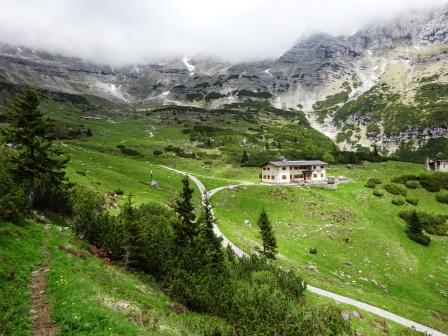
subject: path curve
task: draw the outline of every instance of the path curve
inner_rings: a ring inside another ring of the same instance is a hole
[[[356,300],[307,284],[307,289],[311,292],[315,294],[329,298],[341,303],[350,305],[381,317],[392,321],[409,328],[412,328],[418,331],[426,333],[432,336],[448,336],[441,332],[421,324],[405,318],[380,308],[368,304],[361,301]],[[243,183],[227,186],[219,187],[207,192],[207,191],[203,183],[194,175],[192,175],[187,172],[175,169],[167,166],[160,165],[158,166],[167,169],[176,173],[188,176],[193,181],[200,191],[202,199],[210,198],[218,192],[227,189],[229,189],[244,185],[255,185],[255,183],[249,182],[241,182]],[[224,236],[214,221],[213,226],[214,233],[223,239],[223,245],[226,247],[230,246],[230,247],[235,253],[239,257],[247,256],[247,254],[236,246]],[[213,210],[211,207],[213,218],[215,218]]]

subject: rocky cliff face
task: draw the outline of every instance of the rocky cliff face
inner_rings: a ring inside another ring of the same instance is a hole
[[[311,125],[336,141],[342,149],[355,149],[357,145],[369,146],[374,144],[388,151],[395,151],[402,142],[420,146],[430,138],[447,136],[448,118],[448,7],[425,13],[409,13],[389,22],[372,25],[348,37],[335,37],[322,33],[314,34],[299,40],[278,59],[236,64],[232,64],[211,58],[189,58],[165,60],[151,64],[124,67],[119,69],[88,63],[75,58],[69,58],[21,47],[0,44],[0,81],[67,93],[95,95],[114,101],[130,104],[177,104],[216,108],[228,104],[256,100],[285,109],[301,109],[306,113]]]
[[[286,79],[292,79],[293,84],[303,85],[311,87],[319,86],[323,86],[330,82],[340,79],[352,72],[355,61],[362,55],[354,50],[348,42],[341,38],[336,38],[326,34],[319,33],[312,35],[305,39],[298,41],[295,45],[276,61],[270,72]]]

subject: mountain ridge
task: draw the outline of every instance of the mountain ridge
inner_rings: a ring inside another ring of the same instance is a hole
[[[349,36],[336,37],[318,31],[299,40],[278,59],[240,63],[232,63],[209,57],[194,58],[186,56],[182,59],[169,59],[149,64],[115,68],[22,47],[0,44],[0,81],[54,91],[80,95],[87,94],[101,97],[115,102],[139,106],[148,104],[183,105],[213,109],[248,100],[262,101],[278,108],[303,111],[312,126],[335,141],[341,149],[354,150],[359,146],[378,146],[385,153],[395,152],[404,144],[419,148],[430,139],[448,136],[448,102],[444,94],[448,85],[448,44],[448,5],[432,11],[400,17],[390,22],[371,25]]]

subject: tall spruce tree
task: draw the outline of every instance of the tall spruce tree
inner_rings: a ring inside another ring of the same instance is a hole
[[[11,145],[16,149],[16,154],[13,158],[14,172],[19,183],[23,184],[27,190],[28,196],[29,206],[33,207],[36,192],[38,188],[43,188],[49,190],[53,188],[58,189],[62,184],[65,178],[65,173],[63,169],[68,161],[68,159],[62,157],[62,152],[53,146],[51,135],[54,129],[54,125],[50,119],[49,120],[39,108],[40,101],[36,93],[30,89],[26,89],[23,93],[18,93],[12,106],[6,110],[6,119],[8,123],[6,127],[2,128],[1,132],[6,143]]]
[[[203,212],[201,220],[200,233],[200,243],[204,252],[204,257],[206,258],[206,262],[210,264],[215,267],[221,265],[224,259],[223,251],[221,245],[222,238],[215,235],[213,228],[213,223],[214,219],[212,214],[211,209],[210,203],[208,197],[205,197],[203,204]]]
[[[263,208],[260,214],[257,222],[260,232],[260,236],[262,240],[263,244],[263,253],[267,258],[274,259],[277,252],[277,244],[275,235],[270,221],[266,212],[264,208]]]
[[[192,202],[192,197],[194,190],[190,186],[190,184],[188,176],[185,176],[182,181],[183,185],[183,188],[179,198],[175,201],[174,208],[175,212],[179,215],[179,220],[175,223],[174,227],[175,233],[175,239],[178,246],[183,247],[193,244],[196,240],[199,234],[199,230]]]

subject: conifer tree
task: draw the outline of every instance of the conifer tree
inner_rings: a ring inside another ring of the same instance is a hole
[[[408,223],[408,230],[413,234],[419,235],[422,234],[422,226],[418,217],[418,215],[416,211],[414,209],[410,215]]]
[[[200,229],[200,242],[204,251],[205,256],[208,262],[212,264],[213,266],[217,266],[221,264],[224,258],[222,249],[221,244],[222,238],[216,236],[213,230],[213,221],[214,221],[209,200],[208,197],[205,197],[203,205],[203,212]]]
[[[270,221],[264,207],[261,212],[257,223],[260,231],[260,236],[262,240],[263,244],[263,253],[267,258],[274,259],[277,252],[277,244],[275,235]]]
[[[244,150],[242,155],[241,162],[242,164],[246,164],[248,162],[249,158],[248,154],[246,150]]]
[[[28,88],[22,93],[17,94],[14,104],[10,108],[6,109],[6,119],[9,123],[1,131],[5,142],[13,146],[17,153],[13,159],[14,171],[16,177],[20,183],[24,184],[28,192],[29,207],[33,206],[36,190],[43,187],[48,190],[54,187],[57,189],[61,186],[65,178],[65,174],[63,170],[68,160],[62,157],[62,152],[53,146],[53,142],[51,138],[54,128],[52,121],[44,115],[44,114],[39,108],[40,101],[35,92]]]
[[[189,180],[188,176],[185,176],[182,181],[183,185],[183,189],[181,193],[179,198],[175,201],[174,208],[175,212],[179,215],[179,220],[175,223],[174,227],[175,233],[175,239],[177,244],[182,247],[186,246],[191,245],[195,242],[199,233],[198,225],[196,222],[196,217],[194,211],[194,207],[192,203],[192,195],[194,191],[190,186]]]

